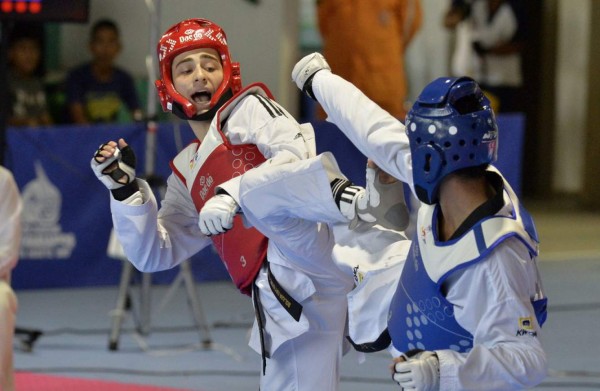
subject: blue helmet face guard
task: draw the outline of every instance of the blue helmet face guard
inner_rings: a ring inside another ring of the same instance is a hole
[[[440,182],[449,174],[464,168],[480,166],[495,161],[497,154],[498,128],[490,103],[474,80],[466,77],[460,78],[438,78],[426,86],[407,115],[405,125],[410,144],[412,158],[414,186],[419,200],[430,205],[438,202]]]

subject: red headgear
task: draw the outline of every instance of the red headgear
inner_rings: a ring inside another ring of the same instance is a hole
[[[159,41],[157,47],[157,51],[159,62],[160,79],[155,82],[163,110],[167,111],[180,112],[189,119],[193,119],[196,115],[195,105],[177,92],[173,84],[171,67],[173,59],[180,54],[192,50],[203,48],[212,48],[218,52],[223,70],[223,81],[211,98],[210,109],[214,109],[217,104],[221,105],[225,102],[219,102],[224,93],[229,91],[234,94],[242,88],[239,63],[231,61],[225,33],[217,24],[205,19],[188,19],[174,25],[166,31]],[[174,105],[179,107],[174,111]]]

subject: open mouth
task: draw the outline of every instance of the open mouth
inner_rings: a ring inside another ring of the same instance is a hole
[[[198,92],[194,93],[191,97],[194,102],[200,104],[204,104],[210,102],[212,95],[208,91],[204,91],[202,92]]]

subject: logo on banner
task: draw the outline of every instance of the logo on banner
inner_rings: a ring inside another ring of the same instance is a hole
[[[40,163],[36,160],[35,165],[36,177],[25,185],[22,190],[23,208],[22,220],[23,230],[20,257],[24,259],[62,259],[69,258],[76,244],[75,234],[63,232],[60,224],[62,196],[59,190],[49,179]]]

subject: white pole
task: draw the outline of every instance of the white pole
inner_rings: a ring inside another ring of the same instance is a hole
[[[155,89],[154,82],[157,78],[158,72],[156,53],[156,45],[159,39],[160,19],[160,10],[161,0],[145,0],[149,12],[150,18],[149,29],[150,27],[149,42],[149,51],[146,57],[146,65],[148,77],[147,90],[147,97],[146,122],[147,126],[146,143],[146,156],[145,171],[146,177],[152,177],[155,173],[156,143],[157,121],[156,115],[157,97]]]
[[[156,113],[157,94],[155,90],[154,83],[158,74],[157,70],[158,68],[155,48],[159,39],[160,19],[160,4],[161,0],[146,0],[146,4],[148,8],[150,17],[149,51],[146,57],[146,64],[148,76],[147,95],[146,141],[145,162],[145,178],[154,189],[162,189],[163,179],[158,177],[155,173],[156,153],[156,143],[158,126],[157,122]],[[145,273],[142,275],[141,298],[140,330],[143,335],[147,335],[150,329],[151,315],[150,291],[152,279],[150,273]]]

